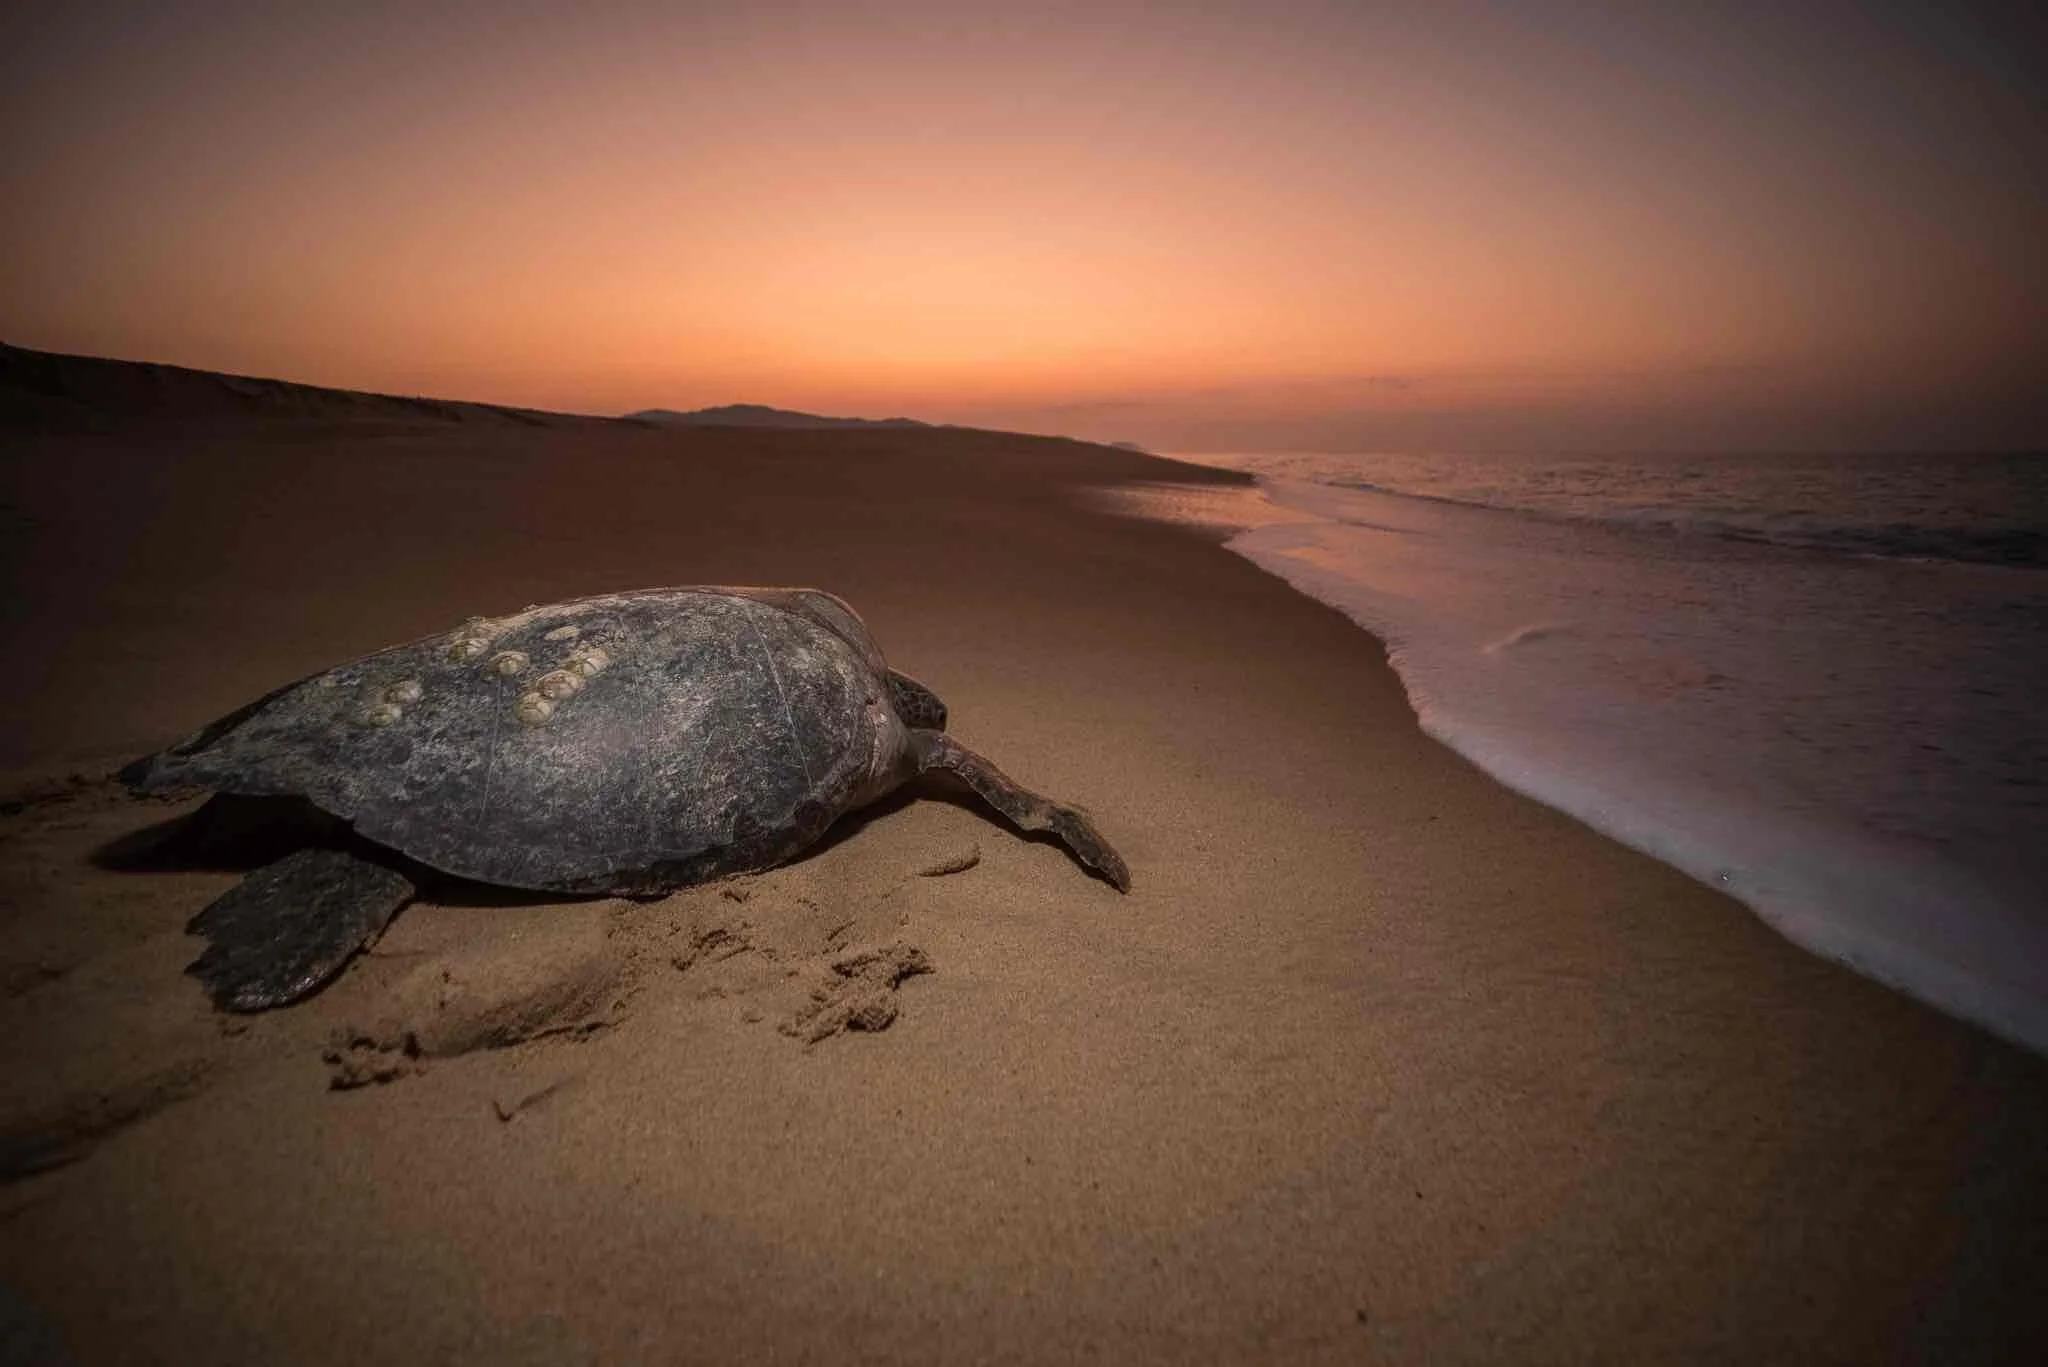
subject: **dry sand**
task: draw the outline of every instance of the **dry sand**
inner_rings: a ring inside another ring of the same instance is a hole
[[[0,1343],[11,1359],[249,1363],[407,1361],[2024,1361],[2048,1346],[2048,1064],[1788,947],[1735,903],[1502,788],[1420,733],[1376,642],[1193,531],[1086,512],[1077,491],[1137,479],[1229,479],[1090,445],[959,431],[667,431],[476,410],[294,409],[156,391],[50,399],[47,386],[13,401],[4,450],[7,724],[0,742],[0,960],[9,1075],[0,1114]],[[290,1011],[224,1018],[180,971],[199,946],[181,926],[258,854],[246,834],[152,849],[150,834],[193,808],[127,798],[104,773],[285,680],[474,615],[598,591],[694,582],[819,584],[852,600],[893,658],[950,702],[956,732],[1029,784],[1092,808],[1135,874],[1128,898],[934,785],[849,823],[796,866],[658,902],[549,905],[475,889],[417,903],[325,993]]]

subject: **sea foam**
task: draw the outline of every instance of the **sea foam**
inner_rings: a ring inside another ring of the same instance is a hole
[[[1694,535],[1622,515],[1606,518],[1389,493],[1340,457],[1323,461],[1351,479],[1323,482],[1263,475],[1258,490],[1232,494],[1158,486],[1120,496],[1128,512],[1232,527],[1230,548],[1382,638],[1424,728],[1504,782],[1735,896],[1796,944],[2047,1055],[2048,1048],[2048,727],[2032,701],[2044,668],[2041,625],[2048,620],[2048,573],[1980,564],[1929,563]]]

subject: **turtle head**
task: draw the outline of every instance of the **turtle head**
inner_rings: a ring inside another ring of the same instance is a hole
[[[928,687],[899,672],[890,669],[887,677],[892,708],[904,725],[912,729],[945,730],[948,715],[946,706]]]

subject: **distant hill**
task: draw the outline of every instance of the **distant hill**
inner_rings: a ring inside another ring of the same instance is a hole
[[[0,343],[0,422],[13,427],[138,422],[192,423],[257,421],[393,425],[466,423],[556,426],[616,421],[480,403],[378,394],[212,372],[173,365],[42,352]]]
[[[309,424],[338,425],[356,433],[444,424],[574,427],[622,424],[672,428],[723,427],[786,429],[885,429],[959,432],[973,430],[902,417],[871,419],[819,415],[754,404],[734,404],[689,411],[646,409],[617,418],[562,413],[481,403],[346,390],[274,379],[240,376],[167,364],[43,352],[0,343],[0,431],[115,429],[141,424],[189,428],[249,424],[295,431]],[[1133,442],[1107,443],[1108,447],[1149,455]]]
[[[1110,447],[1117,449],[1139,454],[1148,455],[1152,454],[1148,449],[1135,442],[1118,440],[1106,443]]]
[[[627,414],[625,419],[667,426],[731,426],[797,428],[888,428],[927,427],[931,424],[903,417],[895,417],[876,420],[817,415],[753,404],[732,404],[685,412],[665,409],[649,409]]]

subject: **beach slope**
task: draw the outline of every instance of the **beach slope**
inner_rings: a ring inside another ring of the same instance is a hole
[[[1098,445],[952,429],[702,430],[382,406],[361,423],[339,398],[244,408],[210,390],[203,423],[110,386],[101,398],[21,400],[1,464],[10,701],[0,747],[0,1014],[11,1047],[0,1137],[0,1338],[71,1361],[1750,1362],[2017,1361],[2048,1345],[2048,1064],[1786,945],[1737,904],[1498,785],[1420,732],[1376,641],[1194,530],[1090,512],[1081,493],[1132,481],[1234,479]],[[1089,808],[1133,869],[1128,897],[934,781],[845,824],[795,866],[653,902],[548,902],[451,885],[414,905],[324,993],[286,1012],[219,1017],[180,970],[199,949],[184,922],[264,854],[265,834],[216,811],[203,833],[178,826],[199,804],[130,799],[107,773],[269,689],[350,656],[536,602],[657,584],[815,584],[852,601],[892,659],[948,701],[954,732],[1027,784]]]

